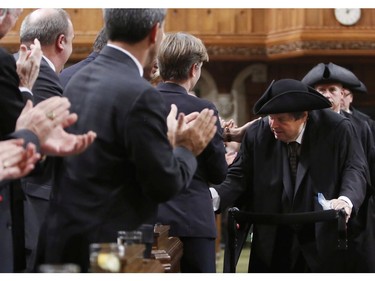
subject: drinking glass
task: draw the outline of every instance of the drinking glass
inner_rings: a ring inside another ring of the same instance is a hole
[[[126,264],[126,260],[124,259],[125,253],[124,245],[120,245],[116,243],[94,243],[90,245],[90,271],[94,273],[116,273],[123,272]]]

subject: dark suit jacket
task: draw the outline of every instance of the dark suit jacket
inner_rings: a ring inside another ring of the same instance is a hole
[[[25,242],[27,265],[27,271],[31,271],[34,264],[34,259],[40,227],[45,217],[48,208],[52,187],[55,161],[54,157],[47,157],[45,161],[37,166],[31,174],[21,180],[24,194],[24,207],[25,229]],[[52,69],[44,58],[42,58],[39,73],[32,90],[34,97],[34,105],[44,100],[54,96],[62,96],[63,89],[60,83],[58,75]]]
[[[96,59],[72,77],[64,93],[72,103],[71,110],[79,115],[79,121],[68,129],[70,133],[80,134],[92,130],[98,134],[95,142],[83,153],[61,159],[61,166],[56,169],[56,178],[49,213],[48,211],[42,242],[39,262],[56,263],[74,262],[80,265],[83,271],[88,271],[89,253],[89,244],[96,242],[116,242],[117,230],[132,230],[144,223],[155,223],[158,203],[169,200],[189,184],[196,169],[196,160],[193,154],[184,148],[172,148],[167,137],[166,117],[169,111],[166,107],[160,93],[141,77],[134,61],[122,51],[106,46]]]
[[[40,66],[40,69],[38,77],[34,84],[32,91],[34,96],[34,105],[48,98],[55,96],[62,96],[63,92],[63,88],[61,85],[58,75],[54,71],[48,64],[46,60],[42,58]]]
[[[25,257],[24,218],[23,214],[24,194],[22,189],[20,180],[9,180],[0,182],[0,193],[3,199],[6,199],[0,201],[0,207],[1,211],[0,218],[1,232],[0,253],[6,257],[0,265],[0,272],[5,272],[9,273],[14,271],[19,272],[24,270],[26,265],[25,262]],[[12,139],[21,138],[25,140],[25,145],[30,142],[36,145],[36,151],[40,152],[39,139],[32,131],[21,129],[7,136],[7,139]]]
[[[23,222],[22,211],[23,194],[20,185],[20,180],[8,182],[3,183],[0,189],[0,195],[3,199],[0,202],[0,254],[2,258],[0,264],[0,272],[12,272],[24,269],[24,251],[23,247],[24,243]],[[26,99],[31,98],[29,92],[20,92],[19,87],[19,79],[16,68],[16,63],[14,57],[3,49],[0,48],[0,112],[1,116],[0,121],[0,140],[8,139],[8,135],[14,131],[16,122],[25,104]]]
[[[341,111],[342,115],[349,119],[354,127],[355,132],[357,135],[358,139],[362,145],[365,154],[368,159],[370,153],[374,146],[374,137],[370,127],[370,124],[368,120],[362,119],[358,115],[354,115],[349,113],[345,111]]]
[[[256,122],[247,130],[238,155],[228,171],[228,175],[224,183],[217,187],[221,200],[221,208],[231,205],[239,196],[242,200],[236,204],[240,209],[263,213],[282,213],[285,209],[289,208],[291,212],[306,212],[323,210],[317,199],[317,194],[322,193],[328,200],[342,196],[347,196],[353,204],[352,216],[356,215],[364,199],[366,191],[366,178],[368,171],[366,160],[362,149],[358,146],[352,126],[349,120],[329,110],[310,111],[303,138],[294,194],[292,192],[286,144],[275,139],[270,129],[267,116]],[[329,270],[338,270],[334,266],[337,242],[337,225],[333,223],[320,223],[315,225],[315,230],[303,227],[297,235],[302,240],[300,247],[306,261],[313,272],[317,272]],[[272,272],[276,270],[272,265],[282,262],[285,258],[284,254],[275,255],[273,251],[278,243],[276,239],[277,226],[270,226],[254,225],[249,271],[255,272]]]
[[[158,222],[171,226],[169,234],[172,236],[195,237],[216,238],[216,226],[214,213],[212,209],[211,196],[209,189],[209,184],[220,184],[225,178],[227,170],[227,164],[225,158],[225,150],[222,138],[222,129],[218,117],[217,126],[217,133],[209,144],[202,153],[197,157],[198,163],[198,168],[189,187],[171,200],[159,206]],[[195,111],[199,112],[205,108],[213,109],[217,117],[218,112],[214,104],[206,100],[201,99],[188,94],[184,88],[176,84],[170,83],[161,83],[156,87],[162,94],[166,102],[168,109],[171,104],[176,104],[179,111],[188,114]]]
[[[373,121],[370,116],[357,109],[352,106],[350,106],[350,109],[353,115],[354,116],[358,117],[358,118],[366,120],[366,121],[371,120]]]
[[[352,122],[358,134],[358,139],[362,142],[368,163],[371,181],[371,186],[368,188],[363,206],[359,211],[359,215],[353,221],[362,228],[363,225],[364,229],[360,236],[364,239],[362,252],[366,253],[366,257],[367,264],[365,265],[368,270],[364,269],[363,271],[375,272],[375,204],[375,151],[374,139],[375,127],[375,122],[367,115],[356,109],[351,107],[352,114],[346,113],[345,114]]]
[[[81,61],[62,70],[62,71],[59,76],[60,82],[64,89],[73,75],[82,68],[91,62],[97,57],[99,53],[97,52],[92,52],[88,57]]]
[[[6,50],[0,48],[0,110],[1,114],[0,131],[0,136],[3,140],[5,136],[13,132],[15,129],[16,122],[25,104],[22,94],[19,89],[19,79],[16,68],[16,62],[13,56],[5,51]]]

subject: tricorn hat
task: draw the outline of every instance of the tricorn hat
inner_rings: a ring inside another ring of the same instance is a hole
[[[304,77],[301,81],[309,86],[313,87],[317,84],[336,83],[341,83],[344,87],[348,88],[353,87],[360,87],[360,80],[349,70],[345,68],[330,62],[329,64],[320,63],[311,69]]]
[[[300,81],[292,79],[282,79],[277,81],[272,81],[268,88],[254,106],[253,110],[254,114],[271,114],[282,113],[299,112],[320,109],[331,107],[331,102],[322,95],[311,87],[306,85]]]
[[[354,94],[367,94],[367,88],[360,80],[360,86],[356,87],[348,87],[348,91],[349,90]]]

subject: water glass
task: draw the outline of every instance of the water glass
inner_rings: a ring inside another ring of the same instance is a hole
[[[116,243],[94,243],[90,245],[90,271],[94,273],[115,273],[124,272],[124,268],[126,263],[125,258],[125,252],[124,245],[120,245]]]

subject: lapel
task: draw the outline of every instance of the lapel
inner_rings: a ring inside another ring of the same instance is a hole
[[[294,197],[297,193],[301,187],[303,180],[306,175],[309,168],[311,162],[310,157],[310,153],[308,153],[312,150],[310,148],[312,144],[310,143],[314,140],[310,136],[315,135],[310,133],[312,129],[310,122],[308,120],[304,134],[299,157],[299,161],[297,169],[296,179],[296,183]]]
[[[301,152],[299,157],[299,161],[297,169],[296,180],[296,184],[295,189],[294,196],[296,195],[306,174],[307,173],[310,161],[308,160],[309,158],[307,154],[308,153],[303,153],[302,149],[303,150],[306,152],[309,150],[305,149],[304,148],[306,144],[304,141],[301,148]]]

